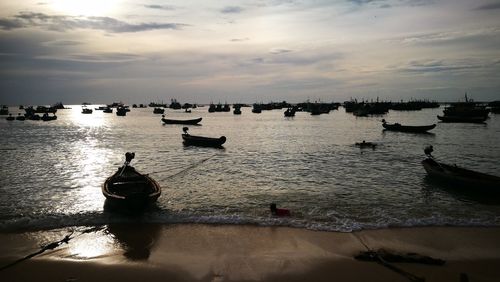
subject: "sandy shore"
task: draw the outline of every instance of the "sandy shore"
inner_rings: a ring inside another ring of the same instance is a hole
[[[389,229],[348,233],[322,232],[280,227],[270,227],[181,224],[177,225],[131,224],[106,226],[98,230],[90,230],[85,227],[79,228],[72,233],[69,242],[1,270],[0,281],[189,281],[414,281],[418,278],[423,278],[427,281],[498,281],[500,274],[500,228],[464,228],[442,227]],[[0,234],[0,266],[6,266],[28,255],[39,251],[41,246],[58,241],[70,234],[68,229],[34,232]],[[413,252],[447,261],[443,266],[410,263],[390,263],[391,268],[380,263],[355,260],[353,256],[368,249],[376,250],[382,248],[389,251]]]

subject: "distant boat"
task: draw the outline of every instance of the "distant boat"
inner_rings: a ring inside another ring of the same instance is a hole
[[[226,137],[224,136],[217,138],[198,136],[194,136],[187,133],[188,129],[189,128],[185,127],[183,129],[184,133],[182,134],[183,144],[187,146],[194,145],[192,146],[213,147],[222,147],[222,146],[226,141]]]
[[[111,204],[114,204],[128,208],[140,208],[156,201],[161,194],[161,188],[159,184],[147,174],[141,174],[133,167],[129,165],[131,161],[136,155],[133,153],[127,153],[124,165],[117,170],[113,175],[107,178],[102,186],[102,193]]]
[[[371,142],[367,142],[364,140],[361,142],[357,142],[356,141],[355,146],[362,148],[369,148],[376,149],[374,148],[378,145],[375,143]]]
[[[50,117],[48,113],[45,113],[41,118],[41,120],[46,121],[56,120],[57,118],[58,117],[54,114],[51,116]]]
[[[239,107],[234,107],[233,112],[233,114],[238,115],[239,115],[243,112],[241,112],[241,108]]]
[[[284,112],[284,116],[287,117],[291,117],[295,116],[295,114],[296,110],[293,108],[286,108],[288,109]]]
[[[163,114],[165,112],[164,108],[156,107],[155,107],[153,111],[154,114]]]
[[[17,115],[16,120],[24,121],[26,118],[25,116],[21,115],[21,113],[18,113],[18,117]]]
[[[465,123],[481,123],[485,122],[488,118],[488,116],[440,116],[438,114],[437,118],[443,122]]]
[[[105,107],[107,108],[103,109],[103,113],[112,113],[113,111],[113,109],[109,107]]]
[[[165,118],[165,115],[162,115],[162,119],[160,120],[166,124],[185,124],[194,125],[199,123],[202,119],[202,118],[193,119],[185,120],[169,119]]]
[[[83,107],[82,105],[82,114],[92,114],[93,112],[93,110],[88,108],[84,105]]]
[[[129,110],[127,108],[123,107],[118,107],[116,110],[116,115],[119,116],[126,116],[126,114]]]
[[[423,133],[428,131],[431,130],[436,127],[436,124],[420,126],[414,126],[402,125],[398,123],[390,124],[386,123],[385,119],[382,120],[383,124],[382,124],[385,129],[391,131],[407,132],[416,133]]]
[[[9,114],[8,118],[7,116],[6,119],[7,121],[11,121],[15,120],[15,117],[12,116],[12,114]]]
[[[472,123],[482,123],[487,120],[490,109],[486,108],[486,105],[479,104],[468,98],[466,93],[465,96],[465,102],[460,102],[454,103],[447,107],[443,111],[444,116],[437,116],[440,121],[444,122]]]
[[[428,175],[433,178],[442,180],[455,185],[475,189],[473,190],[486,191],[500,193],[500,177],[479,172],[474,171],[456,166],[457,165],[450,165],[438,162],[431,156],[430,152],[432,152],[432,146],[426,148],[426,154],[429,157],[421,162]]]

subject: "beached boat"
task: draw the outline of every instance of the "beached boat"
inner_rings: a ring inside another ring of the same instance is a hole
[[[431,156],[432,146],[426,148],[426,153],[428,158],[422,161],[423,166],[429,176],[464,188],[472,188],[475,190],[486,191],[500,193],[500,177],[479,172],[452,165],[445,164],[437,161]]]
[[[217,138],[198,136],[194,136],[187,133],[188,129],[189,128],[185,127],[183,129],[184,133],[182,135],[183,140],[183,144],[188,146],[193,145],[193,146],[212,147],[221,147],[226,141],[226,137],[224,136],[219,137],[221,138]]]
[[[148,175],[139,173],[135,168],[129,165],[131,161],[136,155],[133,153],[126,153],[126,160],[123,166],[119,168],[112,176],[108,177],[102,186],[102,193],[110,203],[131,208],[140,208],[156,201],[161,194],[161,187],[155,180]]]
[[[199,123],[202,119],[201,117],[196,119],[181,120],[173,119],[169,119],[165,118],[165,115],[162,115],[162,119],[160,120],[166,124],[185,124],[194,125]]]
[[[436,124],[420,126],[414,126],[402,125],[398,123],[390,124],[386,123],[385,119],[382,120],[384,129],[391,131],[407,132],[418,133],[423,133],[433,129],[436,127]]]

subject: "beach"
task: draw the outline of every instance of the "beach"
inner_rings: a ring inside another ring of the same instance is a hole
[[[265,227],[245,225],[167,224],[136,223],[107,225],[98,228],[88,227],[0,234],[0,265],[3,267],[40,250],[40,246],[59,241],[68,235],[70,239],[55,248],[1,270],[0,277],[2,281],[172,281],[415,281],[420,278],[430,281],[496,281],[500,275],[500,241],[500,227],[430,227],[392,228],[346,233],[317,231],[284,227]],[[402,253],[416,253],[445,261],[445,265],[430,265],[415,263],[386,263],[355,260],[354,256],[368,249]]]

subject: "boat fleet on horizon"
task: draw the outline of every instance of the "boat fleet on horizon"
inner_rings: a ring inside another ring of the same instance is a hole
[[[155,202],[161,194],[161,189],[159,184],[147,174],[141,174],[130,165],[131,160],[135,157],[135,153],[127,153],[125,163],[112,176],[108,177],[102,187],[102,191],[107,200],[113,203],[129,207],[143,207],[149,203]],[[425,149],[426,159],[421,162],[429,177],[436,179],[443,180],[451,184],[491,192],[500,193],[500,177],[481,173],[436,161],[432,155],[433,149],[431,145]],[[491,102],[487,105],[471,101],[465,94],[465,101],[451,104],[445,107],[442,116],[438,115],[438,119],[443,122],[460,122],[483,123],[487,120],[489,112],[499,113],[500,101]],[[428,107],[436,107],[437,102],[415,101],[397,103],[379,102],[369,102],[352,100],[343,104],[346,112],[352,112],[355,116],[380,115],[387,113],[389,109],[398,110],[418,110]],[[263,110],[281,109],[285,107],[284,117],[293,117],[297,111],[305,111],[315,115],[326,113],[339,107],[340,103],[305,103],[294,105],[283,102],[281,103],[262,104],[254,103],[252,113],[259,113]],[[6,120],[53,120],[57,119],[55,114],[58,109],[68,109],[59,103],[51,107],[39,106],[35,108],[31,106],[25,108],[20,106],[26,113],[15,118],[10,113]],[[225,135],[217,138],[192,135],[188,133],[189,128],[183,127],[182,141],[184,145],[222,148],[226,140]],[[383,118],[382,123],[384,130],[414,133],[425,133],[435,128],[437,124],[425,125],[404,125],[397,123],[389,124]],[[162,115],[161,121],[166,124],[198,125],[203,118],[189,119],[170,119],[164,115],[165,104],[150,103],[154,108],[153,113]],[[114,103],[104,107],[94,108],[111,114],[113,107],[117,109],[117,115],[125,116],[130,109],[121,103]],[[210,103],[209,112],[227,112],[231,109],[228,104],[216,104]],[[187,113],[198,105],[182,105],[172,98],[172,104],[167,108],[176,109],[184,109]],[[363,141],[354,144],[358,147],[375,149],[377,143]],[[92,114],[93,110],[87,106],[91,105],[85,102],[82,106],[82,114]],[[249,105],[233,104],[234,114],[241,114],[241,107],[249,107]],[[2,105],[0,114],[8,115],[8,107]],[[146,108],[142,103],[139,107]],[[138,107],[134,103],[133,108]],[[38,113],[44,114],[40,117]]]

